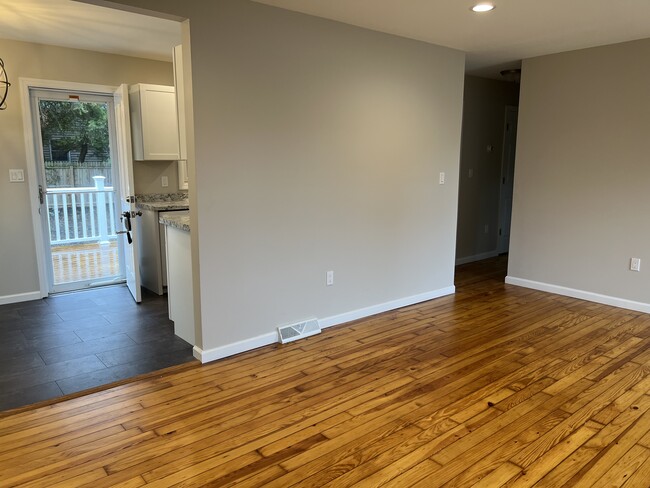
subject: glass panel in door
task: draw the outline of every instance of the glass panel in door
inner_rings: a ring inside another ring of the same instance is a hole
[[[40,146],[42,157],[41,193],[46,217],[46,234],[49,238],[51,291],[55,292],[75,290],[91,286],[124,281],[123,261],[120,257],[120,245],[116,233],[116,172],[111,154],[112,97],[81,97],[77,95],[45,93],[37,96],[38,122],[40,126]]]

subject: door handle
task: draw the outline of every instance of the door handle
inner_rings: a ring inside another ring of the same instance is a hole
[[[120,219],[123,223],[126,230],[116,232],[116,234],[126,234],[126,237],[129,244],[132,244],[132,239],[130,231],[132,230],[131,221],[131,216],[132,212],[128,211],[124,211],[121,215]]]
[[[131,231],[131,212],[129,211],[125,211],[122,213],[121,220],[122,220],[127,231]]]
[[[126,230],[124,231],[116,231],[116,234],[126,234],[126,237],[129,244],[132,244],[132,238],[130,232],[131,231]]]
[[[38,195],[41,206],[44,202],[44,193],[43,186],[41,185],[39,185],[38,190]]]

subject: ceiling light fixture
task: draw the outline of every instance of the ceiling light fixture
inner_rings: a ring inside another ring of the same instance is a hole
[[[479,13],[487,12],[491,11],[495,9],[495,5],[491,3],[480,3],[475,5],[470,9],[474,12]]]
[[[504,81],[518,83],[520,83],[521,75],[521,71],[520,67],[515,69],[508,69],[500,71],[501,76],[504,78]]]

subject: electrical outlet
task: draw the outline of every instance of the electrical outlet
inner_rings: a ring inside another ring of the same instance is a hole
[[[631,271],[640,272],[641,259],[639,258],[631,258],[630,263],[630,269]]]
[[[486,224],[484,226],[484,233],[487,234],[489,233],[489,226],[490,225]]]
[[[332,286],[334,283],[334,271],[327,271],[326,276],[326,286]]]
[[[473,170],[473,168],[469,168],[468,175],[469,178],[472,178],[474,173]]]
[[[445,183],[445,174],[444,172],[440,172],[439,175],[439,183],[440,185],[444,185]]]
[[[162,176],[161,179],[161,183],[162,187],[169,187],[168,176]]]

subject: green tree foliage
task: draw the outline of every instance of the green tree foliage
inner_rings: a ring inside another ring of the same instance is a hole
[[[107,105],[102,103],[84,102],[73,102],[49,100],[40,100],[40,118],[43,141],[56,140],[57,149],[68,151],[74,151],[79,153],[79,164],[84,162],[90,150],[101,158],[107,158],[109,151],[109,139],[107,109]]]

